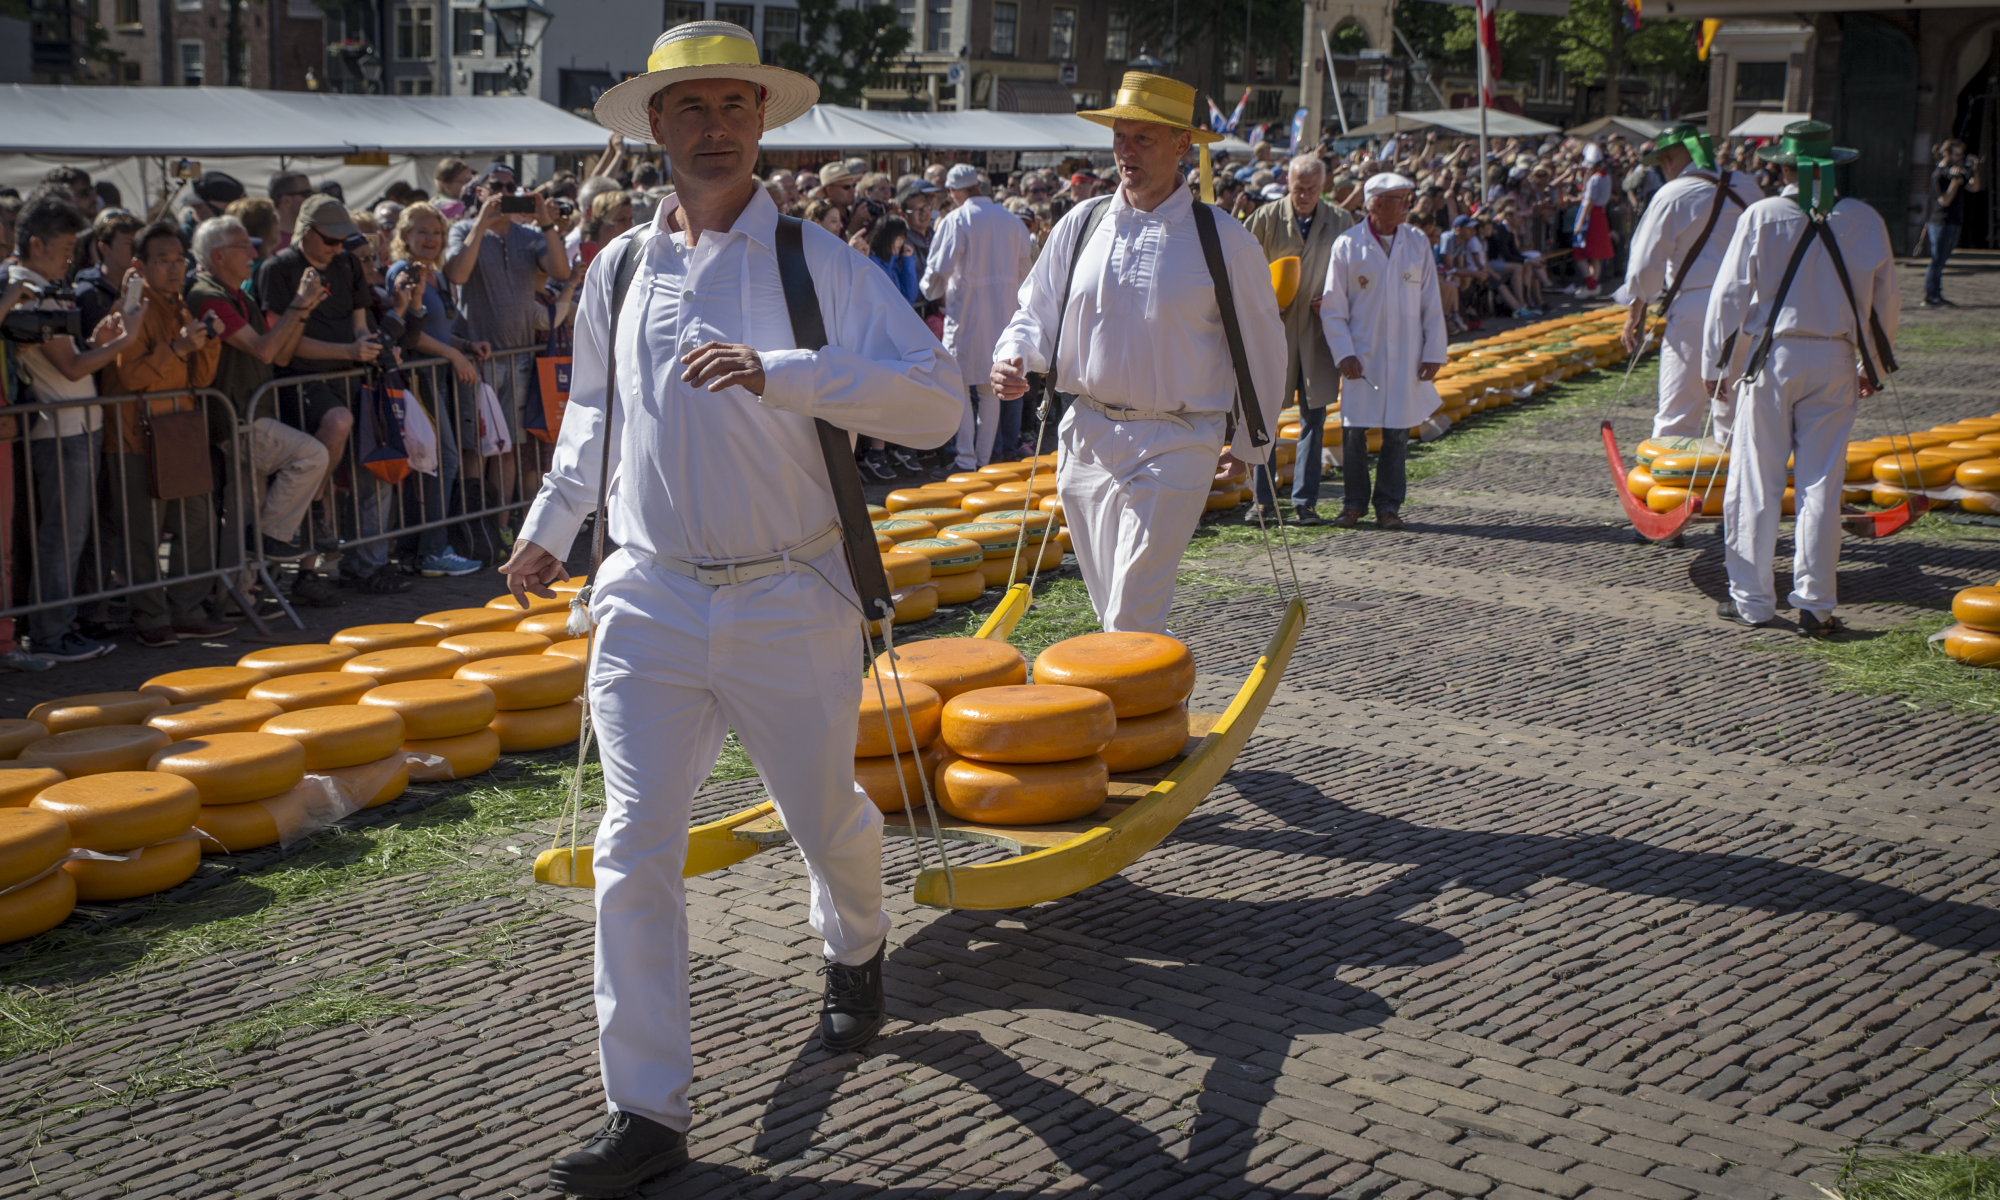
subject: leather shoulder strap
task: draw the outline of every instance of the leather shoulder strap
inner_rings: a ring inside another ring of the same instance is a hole
[[[1735,201],[1742,204],[1730,186],[1731,171],[1719,170],[1715,193],[1707,219],[1691,249],[1676,271],[1676,278],[1661,301],[1660,313],[1663,318],[1669,311],[1693,265],[1699,259],[1719,220],[1719,216],[1728,202]]]
[[[608,499],[615,399],[618,393],[616,348],[617,332],[624,302],[635,274],[638,261],[634,238],[627,237],[617,242],[612,263],[613,285],[609,309],[610,317],[607,329],[604,420],[601,432],[600,487],[593,537],[591,577],[595,579],[603,560],[605,532],[608,521]]]
[[[1083,250],[1108,212],[1112,201],[1110,197],[1104,197],[1093,203],[1081,222],[1082,226],[1072,247],[1050,352],[1042,400],[1038,409],[1039,416],[1045,420],[1051,415],[1056,395],[1056,382],[1059,377],[1059,354],[1062,330],[1078,264]]]
[[[1205,261],[1211,277],[1237,382],[1236,411],[1249,431],[1253,448],[1261,448],[1269,444],[1270,439],[1250,374],[1226,266],[1215,222],[1214,211],[1210,205],[1197,201],[1192,208]]]
[[[1871,387],[1879,388],[1881,381],[1875,361],[1875,355],[1871,355],[1868,342],[1872,334],[1876,351],[1887,371],[1892,372],[1897,369],[1891,348],[1871,307],[1869,330],[1863,330],[1856,295],[1834,232],[1829,224],[1823,224],[1822,239],[1846,294],[1855,323],[1855,337],[1865,373]]]
[[[879,617],[894,606],[870,519],[849,435],[824,420],[815,418],[815,426],[843,535],[843,542],[850,569],[864,612]],[[776,229],[775,250],[783,292],[797,348],[816,351],[828,344],[823,316],[803,248],[803,222],[801,218],[780,215]]]
[[[1756,377],[1760,372],[1770,352],[1775,334],[1775,325],[1800,265],[1811,243],[1822,232],[1819,221],[1808,217],[1807,225],[1794,249],[1769,308],[1766,324],[1761,336],[1752,351],[1743,376],[1746,380]],[[1726,365],[1729,348],[1725,346],[1724,355]]]

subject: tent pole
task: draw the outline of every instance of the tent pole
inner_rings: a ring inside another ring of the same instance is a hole
[[[1475,36],[1478,68],[1477,95],[1479,118],[1480,194],[1479,203],[1482,208],[1488,201],[1490,193],[1489,170],[1489,141],[1487,123],[1487,96],[1489,85],[1489,62],[1485,37],[1486,22],[1489,0],[1477,0]]]
[[[1323,26],[1320,30],[1320,37],[1327,67],[1327,78],[1335,101],[1336,111],[1343,137],[1349,136],[1349,126],[1344,111],[1344,105],[1338,83],[1336,70],[1326,30]]]

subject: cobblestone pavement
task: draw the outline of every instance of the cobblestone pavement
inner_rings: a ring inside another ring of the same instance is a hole
[[[811,1040],[817,993],[801,861],[782,848],[690,883],[696,1015],[695,1165],[644,1193],[672,1197],[1644,1197],[1808,1197],[1855,1137],[1977,1145],[1984,1084],[2000,1080],[1995,724],[1905,699],[1833,691],[1788,633],[1731,630],[1709,615],[1723,582],[1718,538],[1697,531],[1682,550],[1633,545],[1609,495],[1592,409],[1556,401],[1506,419],[1506,434],[1425,470],[1403,534],[1319,532],[1296,546],[1311,625],[1260,730],[1212,799],[1124,876],[1064,900],[1010,913],[937,913],[907,901],[915,847],[889,850],[891,1026],[864,1054],[828,1055]],[[469,901],[422,873],[298,906],[283,948],[236,952],[80,983],[76,1041],[7,1063],[0,1195],[400,1198],[546,1195],[546,1164],[598,1123],[587,895],[514,887]],[[1999,543],[1932,522],[1908,536],[1844,547],[1843,610],[1865,632],[1934,612],[1955,587],[2000,576]],[[1947,287],[1966,307],[1944,316],[1911,311],[1899,393],[1917,425],[1992,410],[2000,274],[1959,273]],[[1227,697],[1276,621],[1262,556],[1211,557],[1175,617],[1203,668],[1198,702]],[[351,979],[376,1005],[363,1021],[294,1029],[271,1047],[228,1050],[213,1025],[293,1005]],[[700,810],[719,814],[757,795],[750,779],[705,791]],[[1628,447],[1643,434],[1644,402],[1609,412]]]

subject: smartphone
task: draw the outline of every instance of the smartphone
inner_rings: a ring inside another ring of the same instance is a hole
[[[507,214],[533,214],[536,210],[535,198],[530,195],[515,195],[502,197],[500,203],[500,212]]]
[[[144,284],[143,280],[135,271],[127,279],[124,287],[123,298],[123,308],[128,312],[136,311],[140,307],[143,296]]]

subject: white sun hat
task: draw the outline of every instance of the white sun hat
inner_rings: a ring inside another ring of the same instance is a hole
[[[595,104],[594,115],[601,125],[641,142],[653,142],[648,106],[654,95],[674,83],[694,79],[741,79],[758,85],[765,95],[765,130],[779,127],[807,113],[819,98],[819,86],[807,76],[781,67],[762,64],[752,35],[739,25],[721,21],[691,21],[668,30],[655,41],[646,73],[627,80],[606,91]]]

